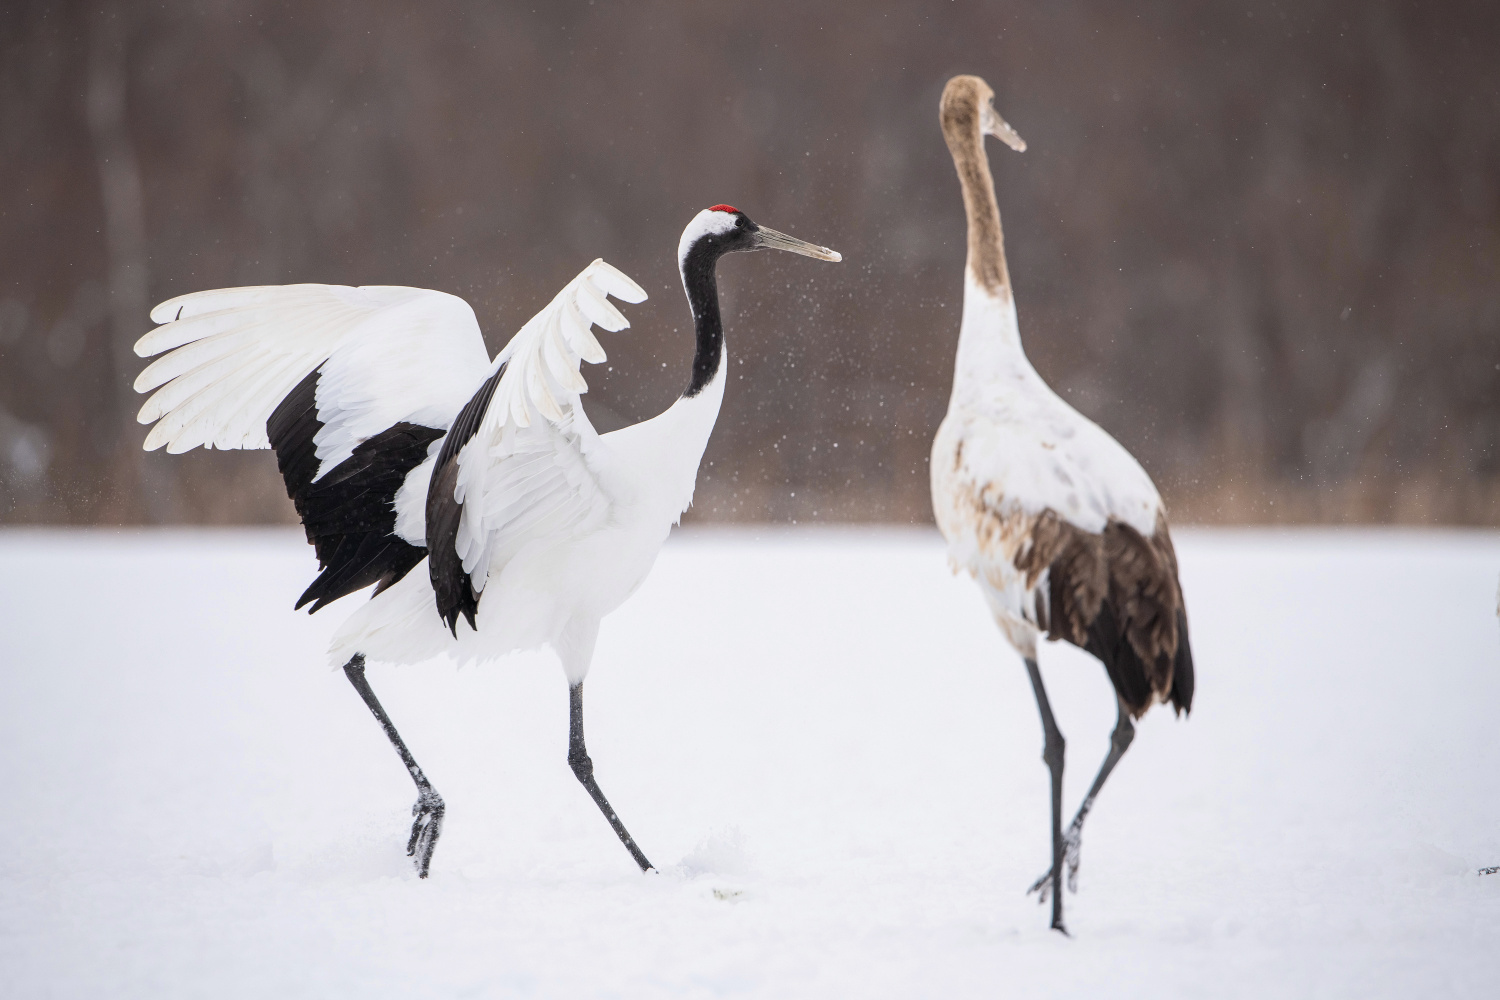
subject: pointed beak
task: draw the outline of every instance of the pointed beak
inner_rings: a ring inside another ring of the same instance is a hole
[[[1024,152],[1027,148],[1027,144],[1008,123],[1001,118],[991,105],[985,103],[981,115],[981,128],[983,133],[998,138],[1014,150],[1018,152]]]
[[[841,255],[833,250],[802,241],[761,225],[755,234],[757,247],[783,250],[822,260],[836,262],[841,261]]]

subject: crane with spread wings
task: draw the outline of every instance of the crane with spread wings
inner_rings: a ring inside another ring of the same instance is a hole
[[[330,650],[394,746],[419,791],[406,852],[426,878],[446,807],[370,687],[365,662],[416,663],[446,655],[461,662],[488,662],[515,651],[550,646],[560,659],[570,690],[569,764],[643,872],[652,867],[598,787],[583,737],[582,692],[601,620],[641,585],[670,530],[692,500],[697,470],[723,400],[726,361],[716,282],[716,262],[726,253],[775,248],[834,262],[840,255],[758,225],[732,206],[719,205],[696,214],[679,243],[679,266],[694,322],[696,342],[689,385],[671,407],[654,418],[601,436],[583,411],[581,363],[606,360],[592,327],[619,332],[629,325],[609,297],[638,304],[646,293],[619,270],[596,259],[490,359],[472,307],[454,295],[417,288],[307,284],[223,289],[182,295],[156,306],[150,316],[159,325],[136,343],[137,355],[157,358],[135,380],[136,391],[152,392],[138,419],[151,427],[145,449],[271,449],[322,570],[296,604],[316,611],[336,599],[373,586],[373,594],[336,632]]]

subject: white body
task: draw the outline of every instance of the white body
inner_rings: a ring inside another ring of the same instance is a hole
[[[374,661],[414,664],[446,653],[460,662],[486,662],[516,651],[551,646],[559,657],[571,685],[586,677],[601,618],[620,606],[643,583],[671,529],[691,503],[698,467],[723,399],[723,362],[718,376],[700,396],[682,399],[653,419],[595,438],[588,465],[596,474],[605,514],[584,528],[527,539],[513,553],[492,555],[474,629],[459,620],[456,640],[439,620],[425,561],[395,585],[358,608],[333,637],[329,660],[337,666],[359,651]],[[419,519],[426,501],[426,479],[398,502],[412,505]],[[407,480],[411,486],[419,477],[423,465]]]
[[[1007,640],[1024,656],[1035,659],[1038,599],[1046,602],[1047,573],[1028,581],[1015,565],[1029,544],[1036,519],[1048,511],[1086,532],[1099,533],[1112,518],[1130,525],[1147,538],[1154,534],[1162,505],[1152,481],[1132,455],[1100,427],[1069,406],[1040,378],[1022,349],[1013,295],[989,293],[966,269],[964,306],[950,406],[934,440],[930,470],[935,517],[946,539],[951,566],[974,576]]]
[[[459,452],[455,499],[463,508],[455,547],[479,600],[475,630],[460,619],[454,636],[440,621],[426,559],[353,613],[336,633],[328,653],[336,666],[358,653],[375,662],[415,663],[446,654],[462,662],[481,662],[546,645],[555,649],[572,685],[587,673],[600,620],[630,596],[645,578],[672,526],[692,501],[697,469],[723,400],[725,358],[711,384],[652,419],[600,437],[581,407],[581,362],[606,360],[589,326],[618,330],[629,325],[606,296],[639,302],[646,293],[613,267],[596,260],[490,360],[470,306],[453,296],[423,289],[305,285],[220,290],[181,296],[152,310],[158,326],[135,346],[142,357],[168,351],[137,378],[138,391],[158,390],[140,411],[141,423],[157,422],[145,444],[178,453],[194,447],[267,448],[267,418],[298,383],[317,369],[316,483],[365,441],[402,421],[446,430],[483,381],[506,366],[476,433]],[[425,548],[427,491],[443,440],[439,437],[396,492],[396,536]]]

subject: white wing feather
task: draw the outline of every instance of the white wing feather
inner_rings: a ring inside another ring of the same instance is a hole
[[[501,565],[530,540],[545,537],[563,538],[598,524],[608,515],[609,501],[598,481],[598,458],[603,447],[579,400],[588,387],[580,372],[581,362],[601,363],[607,356],[590,329],[593,324],[613,332],[629,327],[627,320],[608,300],[609,295],[634,304],[646,300],[646,293],[627,276],[602,260],[595,260],[519,331],[494,360],[506,367],[473,440],[460,453],[454,499],[463,506],[455,546],[476,593],[482,592],[492,568]]]
[[[178,453],[200,446],[225,449],[269,447],[265,425],[274,409],[300,381],[321,365],[316,404],[324,425],[315,438],[320,476],[350,456],[357,444],[403,420],[445,429],[490,367],[473,309],[460,298],[436,291],[388,286],[353,287],[305,284],[221,289],[175,297],[154,308],[150,317],[161,325],[138,340],[135,351],[144,358],[168,352],[146,368],[134,382],[137,392],[156,390],[139,412],[140,423],[155,423],[143,446]]]

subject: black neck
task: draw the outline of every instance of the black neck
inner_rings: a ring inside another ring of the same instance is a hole
[[[696,396],[713,380],[720,366],[723,352],[723,329],[720,315],[716,282],[716,264],[721,252],[701,241],[690,249],[681,266],[683,281],[695,323],[696,346],[690,383],[683,395],[689,398]]]

